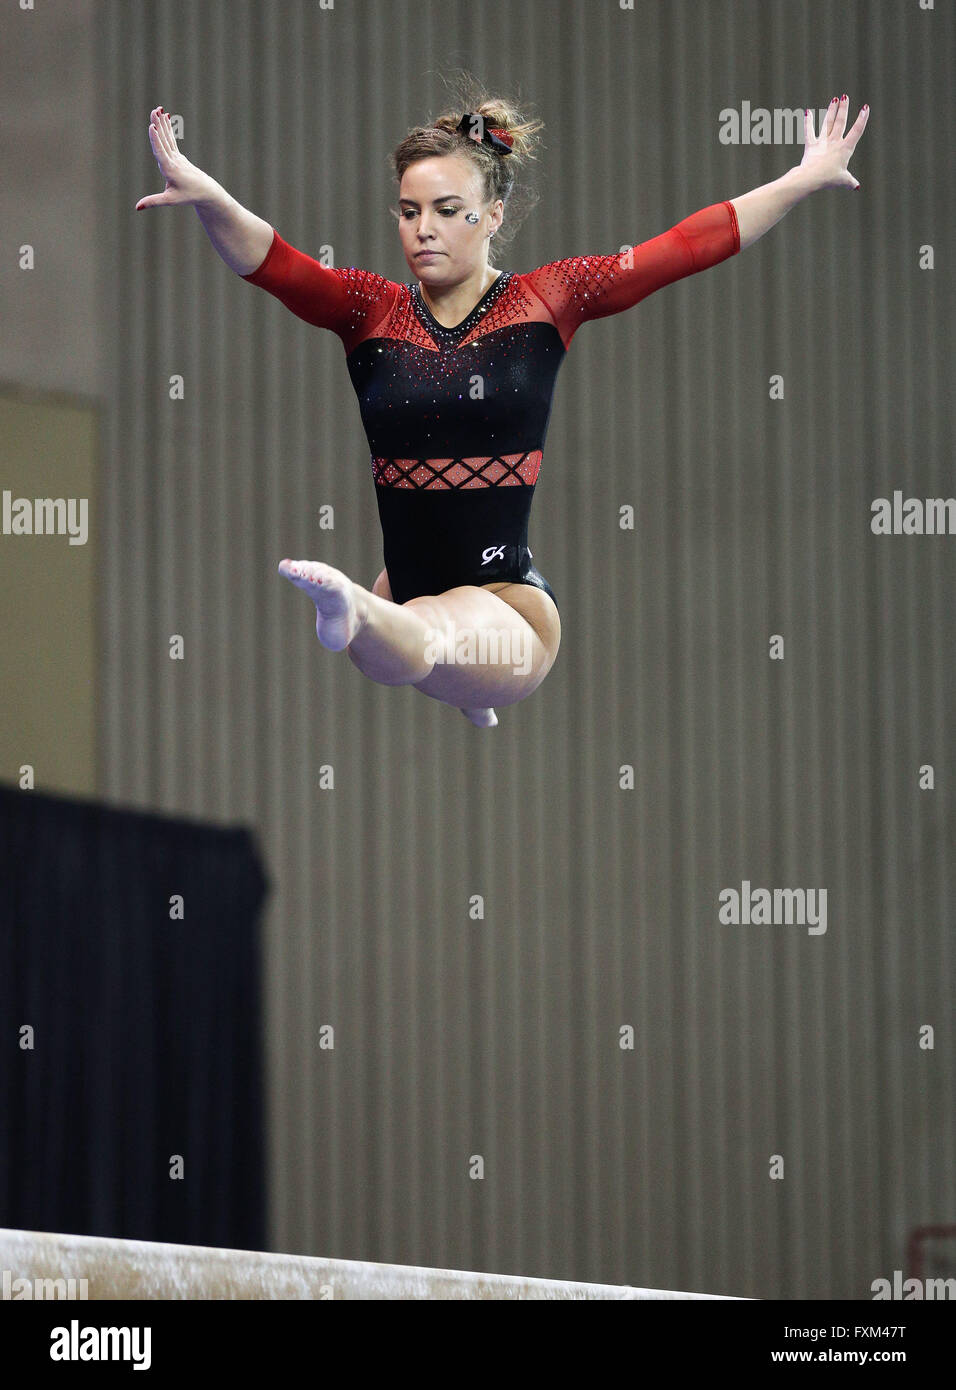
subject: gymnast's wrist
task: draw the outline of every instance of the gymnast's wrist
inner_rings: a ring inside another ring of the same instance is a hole
[[[228,211],[234,200],[227,190],[209,175],[202,174],[203,184],[198,195],[193,199],[193,203],[197,210],[206,213],[222,213]]]
[[[782,180],[796,198],[804,197],[819,190],[824,186],[814,168],[799,164],[793,166],[782,176]]]

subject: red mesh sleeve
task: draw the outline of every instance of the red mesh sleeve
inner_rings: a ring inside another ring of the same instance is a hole
[[[293,313],[313,325],[331,330],[341,337],[347,350],[371,332],[389,310],[400,287],[375,273],[355,268],[335,268],[324,266],[316,260],[292,247],[274,230],[273,241],[265,258],[258,268],[242,278],[274,295]]]
[[[734,206],[728,201],[711,205],[683,219],[671,229],[627,251],[613,254],[580,256],[549,263],[524,277],[549,309],[566,347],[582,322],[607,316],[631,307],[661,287],[722,262],[740,251],[739,230]]]

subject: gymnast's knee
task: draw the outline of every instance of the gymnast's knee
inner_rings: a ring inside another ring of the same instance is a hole
[[[448,650],[450,617],[436,596],[419,596],[406,601],[403,607],[414,612],[425,623],[424,644],[424,656],[431,666],[444,664],[447,659]]]
[[[393,597],[387,572],[387,569],[383,568],[371,587],[371,592],[377,596],[392,602],[395,601]]]

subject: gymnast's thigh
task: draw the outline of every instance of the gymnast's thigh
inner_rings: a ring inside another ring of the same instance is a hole
[[[454,639],[467,634],[489,643],[488,647],[459,657],[454,642],[445,661],[438,660],[424,680],[414,683],[414,688],[431,697],[460,708],[511,705],[529,696],[546,677],[557,655],[557,640],[530,600],[509,603],[509,591],[530,586],[501,582],[489,586],[460,585],[439,594],[410,599],[405,606],[415,610],[438,634],[447,630],[450,623]],[[549,640],[544,639],[538,631],[539,623]],[[551,602],[543,592],[540,600]]]
[[[533,629],[550,655],[552,663],[557,654],[561,639],[561,626],[559,612],[556,604],[549,594],[535,585],[518,582],[499,581],[480,586],[484,589],[493,592],[523,617]]]
[[[545,590],[535,585],[511,581],[497,581],[476,587],[495,594],[522,616],[535,632],[546,649],[551,663],[555,658],[561,641],[561,627],[559,613],[555,602]],[[371,593],[395,603],[388,578],[387,569],[383,568],[374,582]]]

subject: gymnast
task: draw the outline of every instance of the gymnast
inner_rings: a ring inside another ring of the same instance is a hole
[[[496,707],[518,703],[539,687],[556,659],[562,629],[552,588],[533,563],[527,528],[559,367],[580,324],[631,308],[658,288],[707,269],[750,246],[808,194],[823,188],[859,188],[847,165],[868,120],[867,105],[847,132],[848,97],[832,98],[818,137],[806,110],[802,162],[771,183],[695,212],[658,236],[621,253],[579,255],[521,273],[489,265],[490,240],[514,234],[505,219],[518,168],[533,157],[542,123],[473,85],[461,106],[410,132],[391,155],[399,190],[394,215],[412,282],[394,283],[366,269],[327,267],[287,243],[275,228],[243,207],[179,151],[168,114],[159,106],[151,112],[148,136],[166,188],[137,202],[136,209],[192,203],[214,248],[235,273],[278,298],[295,315],[340,337],[367,438],[383,540],[384,568],[368,590],[324,562],[282,559],[278,572],[308,594],[315,604],[317,637],[327,649],[346,652],[361,672],[382,685],[407,685],[458,709],[478,728],[497,725]]]

